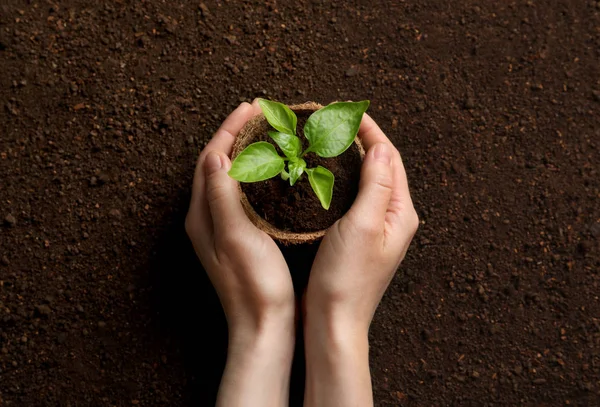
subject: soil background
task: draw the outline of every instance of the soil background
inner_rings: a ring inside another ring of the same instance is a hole
[[[195,159],[223,119],[237,104],[261,96],[289,103],[371,99],[370,112],[402,153],[421,227],[408,254],[384,298],[371,328],[371,362],[376,406],[600,406],[600,61],[600,2],[587,0],[469,1],[215,1],[27,1],[3,0],[0,6],[0,378],[0,406],[207,406],[213,403],[226,351],[226,327],[217,299],[184,234],[183,225]],[[301,362],[295,371],[293,405],[299,405]],[[307,275],[297,272],[299,288]]]

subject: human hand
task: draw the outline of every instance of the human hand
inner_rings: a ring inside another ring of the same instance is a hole
[[[241,206],[238,185],[227,173],[231,166],[230,155],[237,134],[249,119],[261,111],[257,103],[242,103],[224,122],[200,155],[194,177],[191,202],[185,224],[186,230],[197,254],[217,292],[225,312],[229,328],[228,360],[221,384],[218,405],[234,406],[243,405],[257,405],[272,406],[286,404],[289,387],[289,371],[293,354],[295,301],[291,277],[283,255],[272,239],[253,225]]]
[[[307,312],[328,310],[343,314],[367,329],[377,306],[404,256],[418,227],[418,218],[412,203],[405,172],[399,153],[370,116],[365,115],[358,134],[367,150],[362,169],[358,196],[348,213],[332,226],[321,243],[312,268],[306,296]]]
[[[359,134],[367,151],[363,164],[358,196],[350,210],[329,229],[318,250],[311,272],[305,298],[305,334],[307,369],[307,381],[305,406],[367,406],[373,404],[368,361],[368,330],[375,311],[384,293],[404,256],[418,226],[418,219],[410,197],[405,171],[399,153],[372,119],[366,114],[361,124]]]

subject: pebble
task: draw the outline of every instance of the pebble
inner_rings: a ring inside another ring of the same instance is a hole
[[[225,35],[224,38],[230,45],[232,45],[236,44],[237,40],[237,37],[234,35]]]
[[[590,231],[595,238],[600,238],[600,223],[595,223],[590,227]]]
[[[118,209],[112,209],[109,211],[109,215],[112,217],[119,219],[122,217],[121,211]]]
[[[533,384],[540,385],[544,384],[548,381],[547,380],[543,378],[533,379]]]
[[[476,107],[474,98],[470,97],[469,97],[464,101],[464,105],[465,109],[473,109]]]
[[[354,67],[349,67],[351,68],[347,69],[346,74],[345,72],[346,77],[352,77],[358,75],[358,69]]]
[[[110,176],[106,173],[100,173],[98,176],[98,180],[100,184],[105,184],[109,182],[110,180]]]
[[[98,325],[98,328],[102,329],[106,327],[106,322],[103,321],[99,321],[97,325]]]
[[[47,305],[38,305],[37,307],[36,305],[36,310],[39,314],[43,316],[47,316],[50,315],[51,311],[50,307]]]
[[[210,14],[209,8],[207,7],[205,3],[201,2],[199,5],[199,8],[203,17],[208,17]]]
[[[12,227],[16,226],[17,222],[16,218],[11,214],[8,214],[5,218],[4,220],[6,224],[10,227]]]

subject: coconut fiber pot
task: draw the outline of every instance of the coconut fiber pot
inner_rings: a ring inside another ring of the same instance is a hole
[[[257,227],[265,232],[273,238],[285,245],[295,244],[310,243],[319,240],[325,235],[327,228],[308,232],[298,232],[283,230],[279,228],[259,215],[244,192],[240,183],[241,202],[245,211],[250,219]],[[232,160],[249,145],[257,141],[271,130],[273,130],[263,114],[259,114],[247,122],[238,135],[233,147]],[[308,102],[302,104],[289,106],[293,112],[313,112],[323,107],[322,105],[312,102]],[[356,136],[355,144],[358,149],[361,161],[364,157],[365,151],[360,139]],[[334,193],[334,200],[337,198]],[[304,173],[303,177],[307,177]]]

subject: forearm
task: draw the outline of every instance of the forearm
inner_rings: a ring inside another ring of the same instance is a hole
[[[373,405],[372,390],[368,356],[368,327],[360,326],[330,317],[315,316],[311,317],[308,311],[307,316],[305,336],[307,374],[304,407],[367,407]]]
[[[254,406],[279,407],[288,405],[290,371],[293,357],[294,339],[293,327],[288,327],[283,324],[279,327],[252,334],[234,332],[230,336],[227,361],[218,394],[217,407],[237,407]]]

